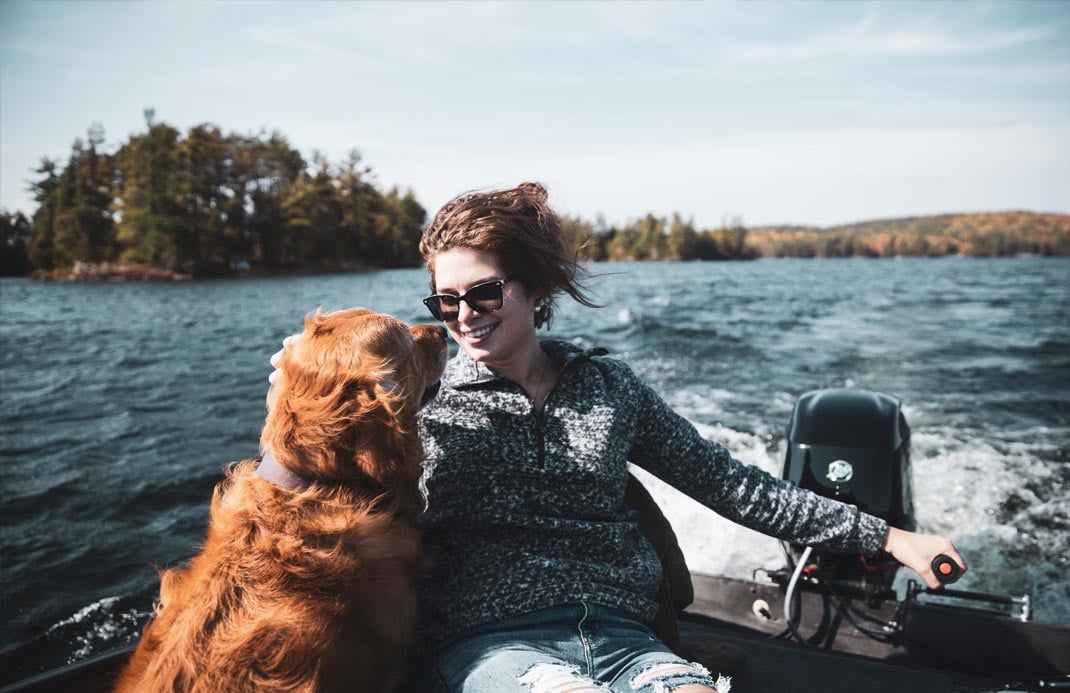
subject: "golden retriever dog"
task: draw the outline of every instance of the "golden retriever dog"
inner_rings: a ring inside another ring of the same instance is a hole
[[[446,359],[446,332],[439,326],[407,326],[397,319],[360,308],[307,317],[304,331],[286,343],[268,397],[269,410],[261,438],[264,458],[232,464],[215,490],[204,548],[186,567],[163,572],[156,610],[118,683],[118,691],[182,691],[212,693],[239,691],[389,691],[397,687],[416,620],[415,584],[423,567],[422,548],[414,520],[423,507],[418,485],[423,454],[417,431],[417,411],[428,388],[439,381]]]

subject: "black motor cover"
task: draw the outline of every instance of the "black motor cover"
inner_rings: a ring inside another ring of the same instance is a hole
[[[865,512],[885,519],[892,526],[912,531],[916,528],[913,512],[910,461],[910,432],[898,399],[886,394],[860,389],[828,389],[804,393],[796,403],[787,430],[788,449],[782,477],[819,494],[856,505]]]

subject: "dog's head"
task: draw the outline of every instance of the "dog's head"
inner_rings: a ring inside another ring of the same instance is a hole
[[[397,484],[415,483],[422,454],[416,428],[416,413],[428,388],[439,382],[447,358],[446,331],[438,325],[409,326],[390,316],[358,308],[328,313],[317,312],[306,318],[304,331],[285,345],[268,398],[269,412],[261,438],[264,449],[270,450],[284,466],[306,478],[353,483],[371,478],[389,490],[397,490]]]

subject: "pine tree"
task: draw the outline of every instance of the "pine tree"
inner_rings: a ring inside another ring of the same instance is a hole
[[[12,214],[0,207],[0,276],[21,276],[29,273],[31,268],[28,253],[28,247],[32,231],[32,223],[19,210]]]
[[[179,132],[171,126],[153,123],[153,111],[147,110],[146,117],[148,128],[145,134],[132,137],[116,154],[119,173],[119,183],[114,207],[118,221],[116,235],[121,248],[120,259],[125,262],[142,262],[168,269],[177,269],[179,262],[175,241],[182,219],[176,191],[176,167]]]
[[[33,216],[33,231],[29,244],[29,258],[34,267],[41,270],[52,270],[55,266],[55,220],[60,178],[56,171],[58,163],[47,158],[42,158],[38,168],[33,172],[44,177],[30,184],[30,189],[38,206]]]
[[[111,205],[112,194],[115,184],[116,171],[114,157],[101,150],[104,139],[104,131],[97,123],[88,130],[87,140],[75,139],[68,163],[60,177],[55,216],[53,221],[54,235],[53,259],[55,267],[67,267],[78,261],[97,262],[116,260],[117,251]]]

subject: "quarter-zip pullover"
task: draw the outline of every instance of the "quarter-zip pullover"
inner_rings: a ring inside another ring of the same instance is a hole
[[[448,364],[439,396],[422,410],[420,425],[427,458],[421,483],[427,505],[422,521],[424,541],[431,565],[421,593],[425,646],[435,644],[477,626],[548,607],[584,601],[622,609],[650,622],[656,613],[655,596],[660,578],[660,563],[623,502],[630,461],[731,520],[768,535],[817,548],[872,555],[879,551],[889,528],[883,520],[860,512],[856,507],[821,497],[732,458],[724,445],[704,438],[623,362],[607,357],[604,349],[585,350],[561,340],[541,341],[542,349],[564,366],[540,413],[522,388],[461,352]]]

